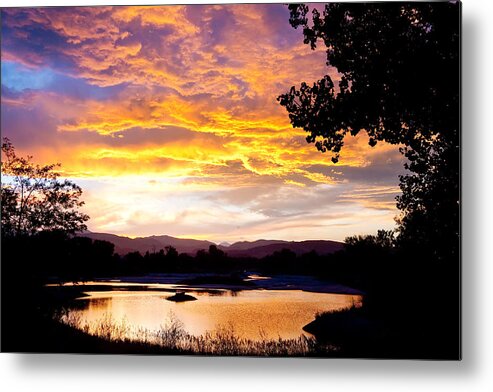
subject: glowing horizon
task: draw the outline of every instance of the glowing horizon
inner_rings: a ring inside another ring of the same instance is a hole
[[[275,100],[278,95],[303,82],[312,83],[328,73],[337,81],[337,71],[326,66],[323,48],[313,51],[303,43],[302,33],[289,25],[288,9],[279,3],[240,5],[144,6],[31,8],[2,9],[2,136],[9,137],[20,155],[31,155],[40,163],[61,163],[64,175],[83,187],[84,210],[91,218],[88,223],[88,230],[135,237],[166,234],[174,237],[205,239],[215,242],[266,239],[304,240],[309,239],[343,240],[348,235],[375,233],[377,229],[389,229],[395,226],[393,219],[398,213],[394,198],[399,192],[397,175],[403,172],[403,159],[395,146],[382,144],[370,149],[365,136],[347,139],[339,164],[331,163],[329,155],[319,153],[312,144],[305,143],[305,132],[291,127],[287,113]]]

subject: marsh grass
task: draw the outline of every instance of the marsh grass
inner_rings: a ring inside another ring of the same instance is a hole
[[[316,312],[315,319],[318,320],[331,317],[345,317],[365,314],[366,310],[363,307],[361,303],[356,303],[353,298],[351,305],[344,308],[340,308],[327,311],[320,312]]]
[[[77,312],[58,312],[55,316],[55,320],[85,333],[103,340],[107,342],[139,345],[141,347],[147,347],[149,351],[166,353],[235,356],[318,356],[337,352],[337,347],[328,345],[321,345],[313,338],[302,335],[294,339],[269,339],[260,331],[260,340],[253,340],[239,337],[236,333],[233,325],[219,326],[213,331],[209,331],[199,336],[191,335],[184,329],[184,325],[171,312],[165,323],[159,329],[155,330],[130,325],[126,319],[114,320],[110,314],[105,314],[99,321],[88,323]]]

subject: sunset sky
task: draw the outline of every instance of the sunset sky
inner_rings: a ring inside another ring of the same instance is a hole
[[[398,193],[398,174],[403,172],[403,159],[395,146],[380,144],[374,148],[368,147],[366,135],[347,139],[339,164],[330,163],[330,155],[320,153],[305,141],[305,132],[291,127],[287,113],[275,100],[278,95],[303,82],[312,83],[328,73],[337,81],[337,71],[326,66],[323,48],[313,51],[303,43],[302,31],[290,27],[287,7],[281,4],[255,5],[2,9],[1,77],[1,135],[10,138],[20,155],[31,154],[38,163],[61,162],[63,174],[83,187],[84,212],[90,215],[88,226],[91,231],[137,236],[157,234],[222,241],[253,240],[261,238],[294,240],[313,239],[343,240],[347,235],[375,233],[377,229],[395,227],[395,197]]]

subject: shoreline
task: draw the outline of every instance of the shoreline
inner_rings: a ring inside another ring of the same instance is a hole
[[[272,291],[283,290],[296,290],[308,292],[325,294],[358,295],[364,296],[365,292],[331,281],[324,281],[310,276],[300,275],[283,275],[261,276],[251,274],[241,280],[246,283],[240,284],[193,282],[193,279],[199,278],[205,280],[220,276],[225,278],[230,274],[182,273],[175,273],[171,274],[152,274],[141,276],[103,277],[75,284],[74,282],[65,282],[61,284],[50,284],[49,286],[65,287],[72,286],[82,288],[97,287],[97,291],[152,291],[173,292],[177,290],[184,291],[205,291],[212,290],[216,291],[227,290],[233,291],[254,290],[268,290]],[[182,283],[187,280],[191,282]]]

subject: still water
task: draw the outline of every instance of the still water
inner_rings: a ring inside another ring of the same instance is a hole
[[[232,328],[237,336],[254,340],[285,338],[296,338],[305,333],[301,328],[313,320],[317,312],[346,308],[361,303],[361,296],[357,295],[317,293],[294,290],[259,290],[255,289],[236,292],[228,290],[218,290],[213,292],[197,291],[186,291],[198,300],[176,303],[166,299],[174,293],[150,291],[87,291],[89,297],[78,300],[78,306],[70,311],[89,326],[109,316],[116,322],[123,320],[134,328],[145,328],[149,330],[156,330],[170,322],[171,316],[179,320],[189,334],[198,336],[208,331],[214,331],[220,328]]]

